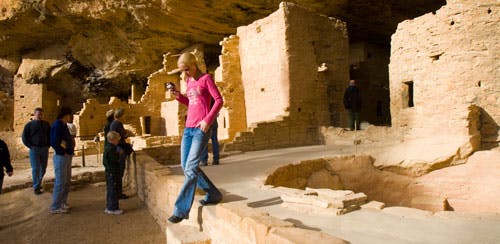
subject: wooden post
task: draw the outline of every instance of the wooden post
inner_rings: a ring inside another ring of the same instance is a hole
[[[82,144],[82,167],[85,167],[86,166],[85,159],[85,146],[86,145]]]

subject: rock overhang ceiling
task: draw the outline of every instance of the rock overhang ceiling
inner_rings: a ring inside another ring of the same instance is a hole
[[[210,52],[216,55],[219,41],[225,36],[235,33],[237,26],[246,25],[271,13],[277,9],[280,1],[266,0],[241,1],[237,0],[219,1],[212,0],[200,1],[158,0],[154,1],[136,0],[125,1],[111,0],[96,0],[82,1],[68,0],[20,1],[10,0],[0,2],[0,59],[5,57],[21,62],[22,58],[45,49],[64,49],[64,55],[59,55],[58,59],[68,67],[68,73],[90,93],[86,97],[92,96],[107,89],[113,88],[115,93],[128,87],[126,84],[143,81],[150,73],[161,67],[162,54],[168,51],[178,51],[196,43],[205,44]],[[324,15],[337,17],[347,22],[351,41],[364,41],[385,45],[389,45],[391,35],[399,22],[436,10],[446,2],[442,0],[390,0],[386,1],[372,0],[325,0],[321,1],[305,0],[292,1]],[[36,77],[28,77],[28,82],[46,82]]]

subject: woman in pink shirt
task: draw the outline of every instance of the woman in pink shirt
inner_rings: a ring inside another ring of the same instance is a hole
[[[206,147],[210,133],[210,128],[223,103],[222,98],[213,80],[209,74],[202,73],[197,66],[196,59],[194,55],[190,53],[183,53],[178,60],[178,68],[185,73],[187,85],[186,95],[182,95],[179,91],[174,88],[170,90],[171,94],[175,96],[178,101],[188,106],[186,123],[181,144],[181,164],[185,176],[185,180],[175,204],[173,215],[167,219],[173,223],[177,223],[189,217],[189,213],[193,202],[196,186],[202,189],[207,193],[204,199],[199,201],[201,205],[216,204],[222,200],[222,195],[200,168],[199,165],[203,153]],[[213,106],[209,107],[212,97],[215,102]]]

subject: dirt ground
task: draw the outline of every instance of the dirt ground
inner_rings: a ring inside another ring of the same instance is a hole
[[[105,186],[102,182],[81,188],[70,192],[68,202],[72,208],[70,214],[60,214],[54,215],[49,213],[49,206],[51,202],[51,193],[47,192],[38,196],[34,195],[31,189],[20,190],[0,195],[0,243],[166,243],[165,235],[148,211],[145,205],[136,197],[120,201],[120,207],[126,212],[121,216],[112,216],[104,214],[105,202]]]

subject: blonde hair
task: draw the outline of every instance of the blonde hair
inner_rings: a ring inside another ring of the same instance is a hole
[[[198,70],[198,66],[196,56],[189,52],[187,52],[182,54],[181,54],[178,60],[177,64],[182,64],[189,65],[195,65]]]
[[[110,131],[106,136],[107,140],[110,141],[119,140],[121,138],[120,134],[115,131]]]

